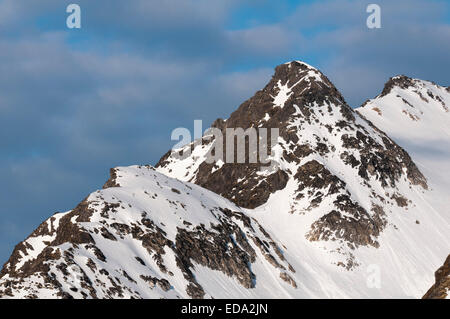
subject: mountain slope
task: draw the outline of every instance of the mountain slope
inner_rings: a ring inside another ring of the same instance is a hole
[[[438,199],[432,206],[448,212],[450,201],[448,190],[450,186],[450,88],[446,88],[427,81],[409,78],[405,76],[398,76],[390,79],[386,84],[381,94],[375,98],[366,102],[363,106],[357,109],[358,112],[387,134],[409,152],[420,169],[427,177],[429,185],[434,191],[431,195]],[[440,196],[433,196],[437,192],[441,192]],[[428,202],[434,199],[428,197]]]
[[[431,192],[423,193],[423,198],[429,205],[429,211],[435,211],[446,217],[444,222],[446,234],[445,240],[450,241],[450,196],[449,192],[450,184],[450,87],[440,86],[432,82],[415,79],[404,76],[397,76],[392,78],[386,83],[382,93],[373,99],[366,101],[363,106],[357,109],[358,112],[373,123],[406,149],[420,169],[426,175]],[[449,253],[448,249],[442,251],[442,260]],[[430,280],[430,286],[434,281]],[[447,289],[450,289],[447,281]],[[435,265],[435,269],[440,265]]]
[[[40,225],[36,231],[16,248],[0,274],[0,297],[50,298],[174,298],[231,296],[252,297],[260,295],[276,297],[287,297],[297,286],[291,275],[296,272],[282,254],[283,250],[258,223],[242,213],[241,209],[223,198],[195,185],[183,183],[158,173],[150,166],[132,166],[113,170],[112,177],[106,184],[106,188],[93,193],[82,202],[72,211],[56,214]]]

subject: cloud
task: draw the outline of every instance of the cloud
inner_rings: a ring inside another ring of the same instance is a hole
[[[229,42],[229,46],[233,48],[233,53],[238,54],[241,52],[248,52],[252,54],[265,55],[278,55],[283,54],[287,51],[294,45],[296,41],[299,41],[298,35],[291,32],[279,25],[268,25],[266,26],[260,26],[248,29],[228,31],[227,36]]]
[[[273,69],[269,68],[261,68],[243,72],[233,72],[221,75],[216,79],[215,84],[222,90],[223,94],[236,94],[241,102],[242,101],[252,96],[256,93],[256,90],[262,89],[269,81],[273,73]]]

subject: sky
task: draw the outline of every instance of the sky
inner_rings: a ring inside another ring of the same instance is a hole
[[[202,119],[205,129],[218,117],[225,118],[241,104],[269,81],[276,65],[293,60],[302,60],[320,69],[339,89],[350,106],[355,107],[380,93],[389,77],[402,74],[450,86],[450,2],[434,0],[356,1],[344,0],[307,1],[239,0],[135,0],[131,1],[53,0],[0,0],[0,264],[5,262],[16,244],[24,239],[43,221],[54,213],[70,210],[92,192],[101,187],[108,178],[109,167],[154,163],[177,142],[170,139],[172,130],[180,126],[193,130],[194,119]],[[367,7],[372,2],[381,7],[381,29],[370,29],[366,27]],[[81,7],[81,29],[68,29],[66,8],[72,2]]]

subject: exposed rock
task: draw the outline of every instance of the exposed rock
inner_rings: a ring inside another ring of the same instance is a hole
[[[446,259],[444,263],[435,273],[435,283],[427,292],[423,297],[425,299],[444,299],[448,297],[450,292],[450,254]]]
[[[381,96],[385,96],[385,95],[389,94],[394,87],[399,87],[405,89],[409,87],[414,86],[414,80],[404,75],[401,75],[390,78],[389,80],[385,85],[383,90],[381,94]]]
[[[283,273],[280,273],[280,278],[295,288],[297,288],[297,285],[295,281],[290,275],[285,272],[281,272]]]
[[[106,183],[104,184],[103,189],[109,188],[112,187],[120,187],[120,185],[116,182],[117,178],[116,169],[112,168],[110,170],[110,177]]]

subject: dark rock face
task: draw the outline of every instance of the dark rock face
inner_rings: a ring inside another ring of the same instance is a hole
[[[197,184],[210,190],[234,202],[241,207],[254,208],[267,201],[270,195],[276,191],[284,188],[288,180],[287,174],[283,171],[278,171],[268,176],[262,180],[258,175],[258,165],[252,164],[224,164],[220,170],[211,173],[212,164],[208,171],[207,163],[201,163],[197,179]],[[245,185],[239,182],[242,178],[247,181]]]
[[[103,189],[109,188],[112,187],[120,187],[120,185],[116,182],[117,178],[116,170],[113,168],[111,168],[110,171],[110,179],[104,184]]]
[[[366,210],[353,201],[346,195],[340,195],[334,203],[348,214],[345,216],[339,212],[334,210],[322,217],[312,225],[312,230],[308,233],[308,237],[311,241],[326,240],[336,240],[341,239],[345,240],[352,249],[362,246],[370,245],[375,247],[379,247],[379,243],[372,239],[378,237],[380,233],[386,225],[385,214],[382,208],[378,206],[373,208],[373,214],[369,214]]]
[[[227,209],[220,209],[225,215],[219,224],[211,224],[211,230],[207,230],[204,225],[197,226],[192,232],[184,229],[178,229],[175,246],[178,267],[183,270],[184,277],[191,282],[186,292],[193,298],[202,298],[205,293],[193,275],[191,269],[195,269],[193,262],[211,269],[220,271],[231,277],[235,277],[244,288],[254,288],[256,277],[252,272],[251,265],[256,259],[256,252],[249,240],[251,240],[273,267],[284,270],[287,268],[281,264],[286,261],[280,249],[267,232],[259,224],[255,224],[263,234],[262,238],[254,234],[254,225],[257,221],[252,220],[240,212],[233,212]],[[245,232],[235,224],[231,222],[232,218],[236,218],[244,223],[247,230]],[[285,277],[290,279],[289,283],[296,287],[295,281],[286,273]],[[296,271],[288,264],[288,268],[291,273]],[[278,257],[280,261],[276,259],[274,255]]]
[[[218,233],[207,230],[201,227],[197,230],[191,232],[180,229],[177,235],[176,244],[180,266],[184,269],[189,280],[195,281],[194,277],[190,273],[189,268],[194,267],[191,261],[214,270],[219,270],[230,276],[235,276],[242,285],[246,288],[254,288],[254,277],[249,265],[255,261],[255,252],[237,228],[226,224],[213,225],[213,229],[217,230]],[[248,249],[244,250],[232,241],[233,235]]]
[[[444,263],[435,273],[435,283],[427,292],[423,297],[423,299],[443,299],[447,298],[450,291],[450,254],[446,259]]]
[[[427,184],[425,178],[411,159],[408,153],[386,136],[381,137],[384,145],[379,144],[365,132],[357,131],[356,137],[349,137],[346,133],[342,137],[343,145],[348,149],[353,149],[358,150],[361,155],[360,160],[352,162],[355,166],[359,166],[358,173],[363,179],[368,180],[370,175],[374,175],[381,183],[382,187],[390,186],[395,187],[396,181],[398,181],[403,173],[403,169],[406,169],[408,178],[413,185],[419,185],[427,190]]]
[[[300,62],[293,62],[277,66],[271,80],[263,90],[257,92],[253,97],[246,101],[234,112],[231,115],[223,125],[232,128],[241,127],[245,129],[251,127],[257,127],[257,124],[261,124],[267,112],[271,118],[265,121],[265,127],[277,127],[286,134],[280,133],[281,136],[286,136],[287,130],[285,126],[295,111],[294,104],[300,107],[304,117],[310,118],[312,115],[310,111],[310,104],[316,103],[321,104],[328,102],[334,102],[339,105],[339,109],[345,116],[349,120],[353,119],[351,108],[346,104],[344,99],[328,78],[321,73]],[[280,91],[280,85],[287,86],[293,91],[282,107],[278,106],[274,107],[274,98]],[[320,78],[320,80],[302,81],[302,79],[307,78],[311,72],[315,78]]]
[[[341,189],[345,187],[345,183],[336,176],[331,173],[326,167],[315,160],[312,160],[299,167],[296,174],[294,176],[299,183],[298,196],[303,197],[301,192],[306,189],[310,189],[309,195],[313,195],[315,194],[313,190],[318,189],[328,189],[328,192],[326,194],[320,193],[315,199],[311,201],[311,205],[317,204],[317,202],[321,202],[322,197],[325,196],[335,194]]]

